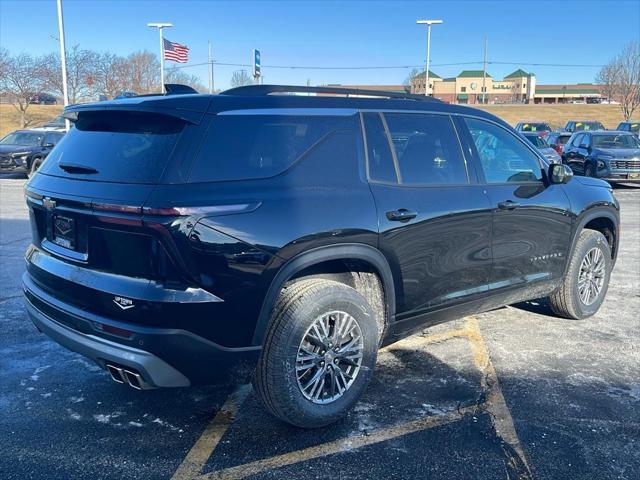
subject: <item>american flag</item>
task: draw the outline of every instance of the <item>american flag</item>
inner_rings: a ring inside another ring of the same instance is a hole
[[[163,39],[164,47],[164,59],[174,61],[180,63],[187,63],[188,59],[188,55],[189,49],[187,46],[172,42],[166,39]]]

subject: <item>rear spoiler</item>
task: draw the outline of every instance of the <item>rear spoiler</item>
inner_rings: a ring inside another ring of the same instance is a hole
[[[127,99],[111,101],[72,105],[65,107],[62,116],[72,122],[76,121],[79,113],[93,111],[117,111],[130,112],[134,111],[152,113],[173,117],[192,124],[200,124],[211,101],[211,95],[190,95],[133,97]]]

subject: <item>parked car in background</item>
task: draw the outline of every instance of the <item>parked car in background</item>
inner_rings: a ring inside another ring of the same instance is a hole
[[[602,102],[601,98],[597,97],[590,97],[586,99],[586,103],[589,104],[599,104]]]
[[[555,131],[550,133],[546,140],[551,148],[553,148],[563,159],[563,150],[564,146],[568,141],[571,137],[572,133],[560,131],[561,132]]]
[[[52,105],[57,104],[57,98],[51,94],[45,93],[39,93],[32,95],[29,99],[29,103],[31,104]]]
[[[583,121],[568,121],[565,126],[564,131],[571,132],[582,131],[605,130],[603,124],[598,121],[581,120]]]
[[[640,135],[640,121],[630,121],[628,122],[621,122],[616,129],[618,131],[624,131],[634,133],[637,135]]]
[[[276,417],[301,427],[322,427],[343,417],[362,395],[374,371],[378,349],[431,325],[515,302],[548,297],[552,310],[565,318],[584,319],[596,313],[603,301],[618,249],[619,204],[605,181],[575,177],[567,165],[547,164],[538,151],[509,125],[488,112],[416,95],[334,88],[251,85],[212,95],[161,95],[142,97],[135,102],[116,101],[70,106],[65,110],[77,123],[24,188],[32,226],[23,281],[28,318],[55,341],[94,360],[118,382],[139,389],[186,386],[230,379],[240,381],[253,371],[256,398]],[[319,93],[323,96],[285,95],[281,93]]]
[[[40,127],[38,128],[45,129],[65,130],[66,126],[64,116],[60,115],[47,122]]]
[[[539,136],[546,137],[552,130],[548,123],[544,122],[533,121],[531,122],[518,122],[515,127],[516,131],[523,132],[536,132]]]
[[[634,133],[615,131],[575,132],[564,148],[564,162],[578,175],[601,178],[611,182],[633,182],[640,181],[640,139]]]
[[[128,91],[121,91],[123,92],[119,92],[114,98],[114,100],[130,98],[137,97],[138,95],[137,93]]]
[[[50,130],[48,129],[33,129],[29,130],[18,130],[10,133],[0,140],[0,173],[22,173],[30,175],[38,169],[48,154],[64,135],[64,132]]]
[[[537,132],[530,132],[520,132],[530,143],[535,146],[550,164],[555,163],[562,163],[562,159],[555,149],[550,147],[545,138],[541,137]]]

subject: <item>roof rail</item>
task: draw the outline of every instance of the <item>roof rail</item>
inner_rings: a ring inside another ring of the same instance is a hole
[[[233,88],[222,92],[223,95],[241,96],[266,96],[273,93],[310,93],[333,94],[349,96],[351,95],[377,97],[421,101],[434,101],[439,102],[439,100],[426,96],[406,93],[359,89],[355,89],[340,87],[321,87],[299,86],[275,85],[249,85]]]
[[[180,84],[176,84],[164,83],[165,91],[165,95],[189,94],[198,94],[197,90],[187,85]]]

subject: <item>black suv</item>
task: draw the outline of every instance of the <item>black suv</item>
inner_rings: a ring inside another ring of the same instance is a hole
[[[110,372],[113,380],[140,389],[209,383],[253,373],[256,394],[270,412],[289,423],[306,427],[324,426],[340,418],[362,394],[374,370],[378,348],[434,324],[517,302],[546,296],[557,315],[578,320],[594,314],[604,300],[619,241],[619,205],[606,181],[575,176],[566,165],[548,165],[536,149],[499,118],[483,111],[407,94],[310,87],[247,86],[212,95],[187,94],[144,97],[68,107],[65,113],[76,123],[25,188],[34,239],[26,254],[27,270],[23,277],[28,313],[37,327],[62,345],[90,357]]]
[[[0,173],[23,173],[29,175],[37,170],[52,149],[60,140],[63,136],[65,132],[43,128],[38,129],[24,130],[18,130],[10,133],[0,140]]]

